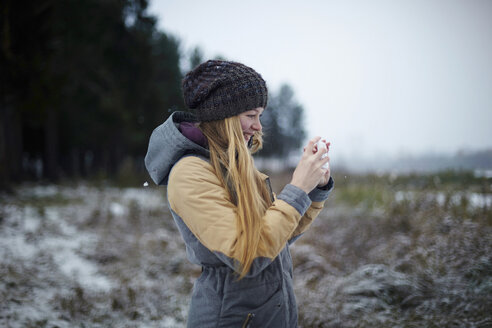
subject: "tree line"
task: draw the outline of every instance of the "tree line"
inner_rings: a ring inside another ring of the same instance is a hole
[[[158,29],[156,18],[147,13],[148,0],[43,0],[37,1],[15,0],[1,0],[0,5],[0,93],[0,189],[18,181],[43,179],[53,181],[65,177],[86,177],[99,173],[112,177],[126,160],[131,159],[136,170],[143,170],[143,160],[150,132],[174,111],[184,109],[180,85],[183,74],[179,68],[184,56],[180,49],[178,39]],[[285,86],[270,98],[269,111],[265,111],[265,129],[272,131],[266,136],[275,142],[277,133],[290,133],[294,145],[303,133],[297,115],[302,116],[302,106],[295,103],[292,88]],[[190,67],[202,60],[198,47],[190,57]],[[279,147],[263,150],[263,156],[282,155]],[[278,111],[279,119],[272,115]]]

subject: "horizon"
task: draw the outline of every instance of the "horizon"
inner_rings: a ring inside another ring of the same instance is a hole
[[[198,1],[187,0],[179,2],[151,1],[147,12],[157,17],[159,28],[180,40],[183,65],[193,47],[199,47],[204,53],[204,59],[220,56],[242,62],[258,71],[265,79],[271,91],[276,92],[283,83],[292,85],[297,101],[304,107],[307,137],[321,136],[332,142],[332,157],[370,159],[384,156],[397,157],[407,153],[413,156],[431,153],[452,155],[460,151],[477,151],[492,148],[492,70],[492,4],[486,1],[404,1],[396,3],[385,0],[368,3],[361,1],[348,1],[344,2],[309,0],[299,6],[293,1],[230,3],[219,0],[202,3]]]

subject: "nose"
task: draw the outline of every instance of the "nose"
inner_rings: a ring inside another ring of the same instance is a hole
[[[260,120],[258,119],[257,118],[252,126],[252,128],[256,131],[260,131],[262,130],[262,126]]]

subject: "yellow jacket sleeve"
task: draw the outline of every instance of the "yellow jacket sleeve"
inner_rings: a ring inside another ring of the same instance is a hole
[[[203,245],[212,251],[220,252],[229,257],[234,258],[234,247],[236,239],[236,207],[231,201],[226,191],[215,174],[211,165],[206,161],[198,157],[190,156],[182,159],[174,166],[170,174],[168,188],[168,200],[171,208],[184,222],[189,229]],[[260,233],[268,236],[272,243],[269,247],[259,247],[263,252],[254,257],[266,257],[272,259],[279,254],[298,227],[301,216],[300,207],[308,208],[311,202],[305,193],[299,193],[298,199],[294,196],[295,190],[280,195],[267,210],[263,218],[263,228]],[[313,212],[308,217],[312,219]]]

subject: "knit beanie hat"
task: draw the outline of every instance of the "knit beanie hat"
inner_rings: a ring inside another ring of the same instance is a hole
[[[182,82],[183,95],[186,106],[190,109],[194,111],[199,121],[211,121],[224,119],[258,107],[266,108],[268,94],[266,84],[261,75],[251,68],[240,63],[228,61],[214,60],[210,60],[201,64],[188,73],[187,73]]]

